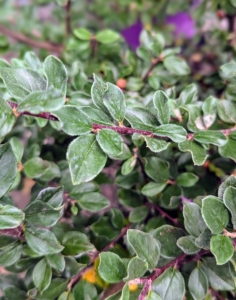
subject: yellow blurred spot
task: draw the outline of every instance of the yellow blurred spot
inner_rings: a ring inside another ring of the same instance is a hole
[[[145,29],[149,31],[150,29],[151,31],[151,25],[152,24],[149,23],[145,24]]]
[[[132,293],[133,292],[137,290],[138,289],[138,285],[135,283],[128,283],[129,289]]]
[[[88,272],[84,272],[86,273],[81,277],[91,283],[95,284],[96,282],[96,272],[94,268],[92,266],[91,268],[86,271]]]

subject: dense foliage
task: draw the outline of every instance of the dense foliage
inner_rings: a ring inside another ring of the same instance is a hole
[[[108,299],[113,300],[168,300],[235,299],[236,259],[236,78],[234,16],[236,9],[236,0],[171,1],[104,1],[37,0],[33,1],[0,1],[0,49],[2,56],[0,63],[0,259],[1,270],[0,288],[3,293],[1,299],[82,300]],[[133,29],[141,32],[139,40],[131,43],[129,31]]]

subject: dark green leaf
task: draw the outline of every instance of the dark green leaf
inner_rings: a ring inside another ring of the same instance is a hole
[[[105,125],[113,125],[113,124],[110,118],[100,109],[93,108],[89,106],[83,106],[85,107],[80,107],[80,110],[85,113],[92,122],[93,123]]]
[[[65,292],[68,282],[69,281],[61,278],[56,278],[52,280],[51,283],[47,289],[41,295],[37,295],[37,300],[56,299],[64,290]]]
[[[150,182],[148,183],[144,186],[143,187],[141,191],[143,195],[150,197],[156,196],[157,195],[162,192],[165,188],[167,184],[165,183],[158,183],[154,182]]]
[[[208,250],[210,249],[210,240],[212,236],[211,231],[207,228],[205,228],[203,232],[199,235],[199,237],[195,239],[195,243],[198,247]]]
[[[233,247],[232,241],[229,237],[219,234],[211,237],[210,245],[210,249],[214,256],[215,256],[217,263],[217,265],[222,265],[229,261],[233,255],[234,253],[234,245]]]
[[[22,157],[24,152],[24,148],[23,143],[20,141],[21,140],[15,137],[12,137],[10,140],[10,144],[13,152],[17,160],[17,162],[21,162]]]
[[[170,138],[173,141],[179,143],[184,142],[186,139],[186,130],[181,126],[173,124],[166,124],[164,125],[158,126],[154,131],[153,129],[154,135],[164,137],[162,136]]]
[[[227,139],[223,133],[218,131],[208,130],[204,131],[203,129],[202,131],[196,132],[194,135],[194,139],[200,143],[207,144],[212,144],[220,147],[225,145],[227,143]]]
[[[153,99],[153,103],[157,111],[157,118],[160,124],[168,124],[170,120],[170,115],[168,103],[168,98],[166,94],[162,91],[158,91],[154,94]]]
[[[4,247],[0,252],[0,265],[5,267],[10,266],[16,263],[20,258],[22,253],[22,249],[23,247],[17,243],[13,243]]]
[[[135,158],[137,157],[133,156],[129,158],[123,163],[121,170],[122,175],[126,175],[130,174],[133,170],[136,164],[137,159]]]
[[[64,255],[68,255],[75,256],[80,254],[85,253],[94,249],[94,246],[89,242],[88,238],[85,234],[78,232],[74,231],[70,231],[65,234],[62,239],[62,245],[64,246],[63,253]]]
[[[109,206],[110,204],[109,200],[99,193],[93,192],[95,193],[88,193],[84,194],[81,198],[80,197],[77,201],[82,208],[93,212],[97,212]]]
[[[196,100],[197,88],[195,84],[190,84],[181,92],[179,97],[178,102],[180,106],[188,104],[190,104]]]
[[[101,110],[106,112],[107,110],[107,109],[103,103],[103,96],[107,89],[107,84],[104,83],[100,78],[95,75],[93,76],[94,80],[93,84],[91,88],[91,94],[92,100],[95,106],[99,108]]]
[[[54,187],[49,187],[44,189],[38,194],[38,195],[36,199],[37,200],[44,202],[50,205],[54,208],[58,208],[57,207],[62,205],[63,201],[64,190],[63,187],[59,187],[53,188]]]
[[[158,125],[157,121],[154,115],[147,110],[143,108],[139,107],[127,107],[126,110],[125,119],[130,123],[133,128],[138,129],[149,130],[153,130],[153,127],[157,127]]]
[[[104,153],[100,148],[96,141],[96,137],[92,134],[88,134],[88,135],[80,137],[74,140],[69,146],[67,153],[67,158],[69,162],[70,170],[73,184],[78,184],[89,181],[96,177],[100,173],[104,167],[106,163],[107,157]]]
[[[110,129],[102,129],[100,130],[99,130],[96,136],[96,138],[98,142],[99,145],[102,149],[107,155],[116,156],[120,155],[123,151],[123,141],[120,135],[116,132]]]
[[[189,187],[194,186],[197,182],[199,178],[194,173],[188,172],[187,172],[180,174],[177,178],[176,180],[177,184],[178,184],[185,187]]]
[[[236,140],[232,138],[229,136],[226,144],[223,146],[219,148],[219,154],[223,157],[228,157],[235,161],[236,163],[236,154],[235,150],[236,146]]]
[[[161,158],[156,157],[152,156],[154,157],[146,157],[145,160],[145,171],[150,178],[151,178],[158,183],[160,183],[165,184],[168,179],[170,175],[169,172],[169,165],[166,161],[159,159]]]
[[[133,257],[129,262],[127,268],[127,276],[123,279],[126,281],[128,281],[137,278],[142,277],[144,274],[148,269],[148,265],[146,261],[138,257]]]
[[[4,99],[0,99],[0,138],[4,137],[4,136],[10,132],[12,128],[15,123],[16,119],[11,108]]]
[[[139,222],[143,220],[147,217],[148,212],[148,208],[145,206],[139,206],[141,207],[137,207],[132,210],[129,215],[129,221],[132,223]]]
[[[143,136],[143,137],[145,140],[148,148],[153,152],[157,153],[167,149],[170,144],[163,140],[159,139],[152,138],[147,136]]]
[[[223,200],[223,196],[226,189],[231,186],[236,188],[236,177],[233,175],[229,176],[224,182],[223,181],[219,187],[218,192],[218,197]]]
[[[163,62],[164,62],[164,65],[169,72],[170,70],[170,72],[180,76],[188,75],[190,72],[189,66],[187,65],[186,61],[183,60],[177,57],[171,56],[169,56],[165,58]]]
[[[206,296],[208,289],[208,282],[207,278],[205,274],[200,268],[196,267],[197,268],[194,268],[189,277],[188,286],[188,288],[194,300],[202,300]]]
[[[201,145],[193,141],[187,140],[179,144],[179,149],[183,152],[189,152],[191,153],[194,164],[195,165],[203,165],[207,158],[206,151]]]
[[[99,274],[104,281],[111,283],[115,283],[121,281],[126,275],[126,269],[121,259],[117,254],[110,252],[105,252],[99,254],[100,261],[99,262],[98,270]]]
[[[201,250],[200,249],[195,243],[195,237],[194,237],[190,235],[181,237],[177,240],[177,244],[180,249],[185,253],[189,255],[191,255],[196,253]]]
[[[234,124],[236,123],[236,105],[234,102],[227,100],[219,100],[217,103],[217,108],[218,114],[221,120],[222,120],[227,123]]]
[[[213,234],[217,234],[221,233],[226,226],[227,226],[229,219],[228,211],[227,210],[223,203],[219,198],[212,196],[208,196],[203,199],[202,203],[202,215],[205,222]]]
[[[15,207],[16,206],[6,205],[4,206],[0,204],[0,229],[16,228],[17,227],[22,223],[25,217],[25,215],[23,211]]]
[[[60,254],[54,253],[55,254],[47,255],[46,258],[47,262],[51,267],[52,268],[59,271],[59,272],[63,272],[63,271],[65,268],[65,261],[64,257]]]
[[[18,288],[14,286],[10,285],[6,287],[5,287],[3,291],[5,296],[4,300],[5,299],[10,300],[15,300],[15,299],[19,300],[23,300],[27,299],[27,296],[25,291],[21,290]]]
[[[52,275],[52,271],[50,266],[47,263],[46,259],[44,258],[36,264],[36,265],[33,272],[33,280],[35,285],[38,289],[41,293],[42,292],[47,289],[50,284]]]
[[[231,218],[234,229],[236,229],[236,200],[235,202],[236,196],[236,188],[230,186],[226,188],[223,197],[223,201],[225,205],[229,210],[231,214]]]
[[[80,280],[75,286],[73,289],[73,294],[76,300],[79,299],[79,300],[96,299],[97,294],[97,290],[96,290],[95,286],[88,282],[84,280]]]

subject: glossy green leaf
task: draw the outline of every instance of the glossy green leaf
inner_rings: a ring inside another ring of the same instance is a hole
[[[117,254],[110,252],[99,253],[99,259],[100,259],[98,268],[98,272],[102,279],[110,283],[115,283],[121,281],[126,275],[126,269],[121,259]]]
[[[199,106],[195,104],[187,104],[183,106],[181,106],[181,108],[188,116],[187,128],[191,131],[193,132],[197,132],[200,130],[205,130],[205,126],[203,122],[203,119],[201,115],[201,110]]]
[[[149,75],[148,78],[148,82],[151,87],[155,90],[158,90],[160,87],[160,81],[159,76],[155,75]]]
[[[52,268],[59,271],[59,272],[63,272],[63,271],[65,268],[65,261],[64,257],[60,254],[56,253],[48,255],[47,254],[46,258],[48,265]]]
[[[94,108],[93,108],[89,106],[82,106],[84,107],[80,107],[80,110],[85,113],[92,122],[93,123],[99,124],[106,125],[110,126],[114,124],[112,122],[110,118],[110,117],[101,110]]]
[[[176,244],[178,239],[183,236],[184,236],[184,232],[182,229],[174,227],[170,225],[163,225],[155,230],[152,235],[160,242],[161,248],[161,255],[167,258],[174,258],[181,254],[182,252]]]
[[[122,175],[126,175],[130,174],[133,170],[136,164],[137,160],[135,156],[133,156],[129,158],[123,163],[121,170]]]
[[[127,240],[130,245],[133,249],[139,258],[140,258],[147,262],[148,264],[149,269],[153,269],[157,264],[159,259],[160,253],[160,248],[158,243],[154,237],[148,233],[133,229],[129,229],[127,233]]]
[[[96,137],[91,134],[87,134],[89,135],[82,136],[74,140],[69,146],[67,153],[67,157],[69,164],[73,184],[78,184],[92,180],[95,177],[101,172],[104,167],[106,163],[107,157],[101,149],[96,141]]]
[[[80,254],[85,253],[94,249],[94,246],[89,242],[88,237],[84,234],[79,232],[73,231],[69,231],[71,232],[67,232],[63,237],[61,241],[63,246],[64,246],[63,253],[64,255],[68,255],[75,256]]]
[[[217,99],[212,96],[209,96],[208,98],[204,100],[202,107],[203,115],[203,121],[206,128],[209,128],[214,122],[216,118],[217,104]]]
[[[145,206],[139,206],[141,207],[137,207],[132,210],[129,215],[129,221],[132,223],[139,222],[145,219],[147,216],[149,209]]]
[[[158,126],[157,120],[156,119],[154,115],[147,110],[143,108],[139,107],[127,107],[126,110],[125,119],[131,124],[132,128],[144,130],[153,130],[153,128]]]
[[[107,155],[116,156],[120,155],[123,151],[123,141],[121,135],[116,132],[110,129],[103,129],[99,130],[96,136],[96,139],[98,143],[101,148]]]
[[[223,181],[219,187],[218,192],[218,197],[223,200],[223,196],[225,191],[227,188],[228,187],[235,187],[236,189],[236,176],[232,175],[228,177],[227,177],[225,181]]]
[[[65,291],[67,292],[63,292],[58,299],[59,300],[75,300],[74,296],[73,295],[70,291]]]
[[[217,103],[217,108],[218,114],[221,120],[222,120],[227,123],[234,124],[236,123],[236,105],[233,101],[225,100],[219,100]]]
[[[0,68],[0,75],[2,78],[4,82],[9,93],[15,98],[19,100],[22,100],[26,97],[31,93],[37,91],[45,91],[47,87],[47,83],[45,79],[38,73],[32,70],[28,69],[18,68],[19,69],[5,68]]]
[[[20,300],[24,300],[27,299],[27,296],[26,292],[12,285],[7,285],[9,286],[6,286],[3,290],[5,298],[4,299],[12,300],[16,299]]]
[[[188,284],[188,288],[194,300],[202,300],[206,296],[208,289],[208,282],[207,277],[203,271],[199,268],[197,267],[195,268],[194,268],[189,277]]]
[[[220,147],[225,145],[227,143],[227,139],[223,133],[219,131],[207,130],[206,131],[202,130],[203,131],[196,132],[194,135],[194,139],[200,143],[207,144],[212,144]]]
[[[1,169],[0,176],[0,198],[9,190],[15,179],[17,174],[17,161],[15,156],[9,143],[5,143],[7,144],[1,144],[0,147],[0,171]]]
[[[233,255],[234,253],[234,247],[232,243],[232,241],[229,237],[219,234],[218,234],[211,237],[210,245],[210,249],[216,259],[217,265],[222,265],[229,261]]]
[[[122,122],[125,116],[126,105],[124,95],[121,89],[115,85],[110,83],[106,83],[107,88],[104,94],[103,95],[103,102],[112,117],[119,122]]]
[[[231,186],[230,186],[226,188],[223,195],[223,201],[225,205],[229,210],[231,214],[231,218],[234,229],[236,229],[236,200],[235,202],[236,196],[236,188]]]
[[[168,179],[170,175],[169,172],[169,165],[166,161],[159,159],[161,158],[156,157],[152,156],[154,157],[146,157],[145,160],[145,171],[148,176],[158,183],[160,183],[165,184]]]
[[[11,108],[7,103],[7,102],[2,99],[0,99],[0,138],[4,137],[4,136],[10,132],[12,128],[15,123],[16,119]]]
[[[38,157],[34,157],[26,162],[24,166],[24,172],[28,178],[40,178],[44,179],[41,177],[45,176],[46,180],[50,180],[51,176],[52,178],[56,177],[60,177],[60,171],[57,165],[53,163],[42,159]],[[48,174],[49,178],[46,178]],[[53,174],[53,173],[55,173],[55,177]]]
[[[168,98],[166,94],[162,91],[158,91],[154,94],[153,99],[153,104],[157,111],[157,118],[160,124],[168,124],[170,120],[170,115],[168,103]]]
[[[133,279],[142,277],[147,270],[148,270],[148,265],[146,261],[138,257],[133,257],[129,262],[127,268],[127,276],[123,279],[126,281],[132,280]]]
[[[61,108],[64,104],[65,100],[62,95],[60,91],[52,88],[51,89],[44,91],[36,91],[29,94],[19,105],[17,109],[20,113],[25,111],[29,112],[33,114],[38,114],[45,111],[49,111],[51,112],[56,111]]]
[[[26,51],[28,52],[25,52],[24,57],[25,62],[28,64],[31,69],[35,71],[39,71],[42,67],[42,64],[39,59],[34,52],[30,51]]]
[[[0,204],[0,229],[16,228],[17,227],[22,223],[25,217],[25,215],[23,211],[14,206],[8,205],[3,206],[3,205]]]
[[[40,300],[50,299],[54,299],[58,297],[64,290],[65,292],[68,282],[68,280],[60,278],[54,278],[56,279],[52,279],[51,283],[47,289],[47,290],[43,291],[41,295],[37,295],[37,298]]]
[[[166,124],[164,125],[158,126],[154,131],[153,129],[154,135],[164,137],[162,136],[170,138],[173,141],[179,143],[184,142],[186,139],[186,130],[181,126],[173,124]]]
[[[212,235],[211,231],[207,228],[205,228],[199,236],[195,239],[195,243],[198,247],[208,250],[210,249],[210,240],[212,236]]]
[[[187,140],[178,144],[180,151],[185,152],[190,152],[194,163],[194,165],[199,165],[197,166],[204,164],[207,158],[206,150],[200,144],[193,141]]]
[[[36,199],[37,200],[44,202],[50,205],[54,208],[58,208],[57,207],[62,205],[63,201],[64,191],[63,187],[59,187],[61,186],[54,188],[53,187],[49,187],[42,190],[41,190]]]
[[[185,253],[189,255],[191,255],[196,253],[201,250],[200,249],[195,243],[195,237],[194,237],[190,235],[181,237],[177,240],[177,244],[180,249]]]
[[[165,140],[152,138],[147,136],[143,136],[146,142],[147,147],[153,152],[156,153],[166,150],[170,144],[171,143],[166,142]]]
[[[41,292],[47,289],[50,284],[52,276],[52,272],[51,268],[47,263],[46,259],[45,258],[41,260],[36,264],[36,265],[33,272],[33,280],[35,285],[38,289]]]
[[[184,224],[185,228],[188,232],[190,234],[194,236],[195,237],[197,237],[207,228],[205,223],[202,217],[200,207],[196,204],[192,202],[184,202],[183,208]]]
[[[163,300],[154,292],[152,291],[151,290],[145,298],[145,300]]]
[[[82,183],[73,187],[70,193],[70,197],[72,197],[74,199],[78,199],[84,195],[84,194],[94,192],[98,192],[99,190],[99,186],[93,182],[89,182],[87,183]]]
[[[118,228],[120,229],[124,227],[125,223],[125,219],[123,214],[120,209],[116,208],[112,208],[111,210],[112,216],[111,221],[114,227]]]
[[[45,59],[44,64],[44,71],[47,78],[47,86],[48,88],[52,87],[56,89],[61,91],[63,96],[65,97],[66,96],[67,82],[68,78],[67,71],[63,63],[59,59],[52,55],[50,55]]]
[[[181,92],[179,97],[178,102],[180,106],[187,104],[191,104],[191,103],[196,101],[197,88],[195,84],[190,84]]]
[[[51,226],[55,225],[57,222],[61,217],[63,213],[63,208],[59,207],[61,208],[56,209],[47,203],[40,201],[36,200],[28,205],[24,211],[26,221],[30,223],[35,225],[48,227]]]
[[[181,174],[176,178],[177,185],[178,184],[185,187],[189,187],[194,186],[197,182],[199,178],[193,173],[189,172],[185,172]]]
[[[110,204],[109,200],[99,193],[94,192],[92,193],[87,193],[85,194],[77,200],[77,201],[82,208],[93,212],[97,212],[109,206]]]
[[[177,269],[173,268],[168,268],[167,270],[156,279],[153,281],[152,286],[152,291],[153,291],[159,295],[162,300],[182,300],[184,296],[185,290],[185,286],[184,279],[182,275]]]
[[[0,250],[0,265],[5,267],[10,266],[14,264],[20,259],[22,252],[23,248],[22,245],[21,245],[17,243],[13,243],[4,247]]]
[[[107,109],[103,103],[103,96],[107,89],[107,84],[104,83],[100,78],[95,75],[93,75],[94,80],[93,84],[91,88],[91,95],[93,103],[93,104],[101,110],[106,112],[107,110]]]
[[[75,106],[66,105],[60,109],[55,112],[54,115],[58,117],[60,121],[62,128],[62,130],[66,133],[70,135],[81,135],[89,133],[92,129],[92,125],[91,121],[87,116],[85,113]]]
[[[10,142],[11,147],[14,154],[17,160],[17,162],[21,162],[22,157],[24,152],[24,148],[23,144],[20,139],[16,138],[17,137],[12,137],[9,142]]]
[[[162,192],[165,188],[167,184],[165,183],[158,183],[154,182],[150,182],[143,186],[143,187],[141,191],[143,195],[150,197],[157,195]]]
[[[98,32],[95,37],[97,38],[95,39],[103,44],[107,44],[112,43],[116,41],[120,38],[120,35],[116,32],[112,30],[108,29],[104,29],[104,30]]]
[[[92,36],[90,32],[85,28],[77,28],[79,29],[75,29],[73,32],[76,37],[82,40],[90,40]]]
[[[202,215],[205,222],[213,234],[218,234],[222,232],[223,230],[227,225],[229,221],[229,217],[228,212],[222,201],[218,198],[213,196],[208,196],[203,199],[202,211]]]
[[[165,66],[167,70],[176,75],[183,76],[188,75],[190,72],[189,66],[187,65],[186,61],[183,60],[177,57],[171,56],[169,56],[165,58],[163,62],[164,62],[164,66]]]
[[[137,55],[142,59],[146,61],[150,61],[152,56],[151,55],[151,51],[147,48],[144,46],[139,46],[136,51]]]
[[[25,234],[26,241],[30,248],[34,251],[42,255],[45,255],[57,253],[61,252],[64,248],[64,247],[59,244],[54,234],[50,231],[46,229],[33,227],[26,227],[24,234]]]
[[[216,264],[215,258],[211,257],[204,257],[203,262],[200,266],[201,270],[203,270],[206,275],[208,279],[209,285],[210,286],[214,289],[219,290],[233,290],[235,289],[234,276],[234,271],[232,271],[232,266],[228,263],[225,264],[220,266]]]
[[[74,286],[73,290],[73,294],[75,298],[75,300],[78,299],[82,300],[91,299],[96,299],[97,295],[97,291],[94,285],[93,285],[87,281],[82,279]]]
[[[219,148],[219,154],[223,157],[228,157],[235,161],[236,163],[236,154],[235,150],[236,144],[236,140],[232,138],[229,136],[227,140],[227,143],[223,146]]]

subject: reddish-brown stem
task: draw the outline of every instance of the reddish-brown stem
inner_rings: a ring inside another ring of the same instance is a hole
[[[145,205],[148,207],[153,208],[159,212],[162,217],[168,219],[170,221],[176,226],[183,228],[183,227],[179,222],[178,220],[173,218],[159,207],[158,205],[148,202]]]
[[[149,279],[144,283],[144,286],[138,298],[138,300],[145,300],[147,295],[149,291],[150,290],[151,290],[152,281],[153,280]]]
[[[145,81],[149,76],[158,63],[162,61],[163,59],[162,55],[161,57],[160,55],[159,57],[153,60],[151,65],[147,72],[143,77],[142,80]]]
[[[47,50],[50,52],[61,53],[64,47],[63,45],[57,45],[49,42],[41,41],[37,41],[30,38],[19,32],[17,32],[13,31],[6,27],[0,24],[0,32],[7,36],[26,44],[30,45],[31,47],[43,49]]]
[[[66,6],[65,5],[66,17],[66,34],[68,37],[71,33],[71,0],[68,0]]]
[[[21,227],[20,226],[16,228],[15,228],[0,230],[0,235],[4,235],[11,236],[16,238],[20,238],[21,237],[23,232]]]
[[[214,290],[215,289],[210,288],[211,293],[218,299],[220,300],[224,300],[226,298],[224,298],[219,294],[220,293]]]
[[[98,257],[100,253],[108,251],[110,248],[114,247],[114,246],[117,242],[119,240],[126,234],[128,229],[130,228],[132,224],[129,224],[121,230],[120,234],[104,248],[100,251],[96,251],[98,252],[95,254],[90,262],[91,263],[84,268],[76,275],[72,278],[68,284],[67,289],[70,290],[71,290],[74,285],[79,281],[86,272],[93,264]]]

